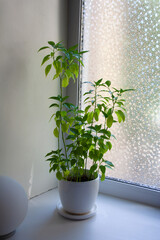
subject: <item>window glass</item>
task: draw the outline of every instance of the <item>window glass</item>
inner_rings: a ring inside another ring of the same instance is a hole
[[[113,162],[115,166],[114,170],[107,170],[106,175],[111,177],[128,181],[151,187],[151,188],[160,189],[160,108],[159,65],[159,27],[158,23],[160,15],[160,1],[153,0],[82,0],[82,13],[81,46],[83,50],[89,50],[89,53],[85,54],[83,59],[85,67],[82,71],[81,77],[82,81],[95,81],[101,78],[111,81],[114,87],[129,88],[133,88],[137,91],[125,95],[127,112],[126,120],[122,125],[116,124],[113,128],[113,133],[117,138],[111,142],[113,146],[111,152],[106,153],[106,159]],[[83,99],[82,94],[90,87],[82,83],[80,104],[83,108]]]

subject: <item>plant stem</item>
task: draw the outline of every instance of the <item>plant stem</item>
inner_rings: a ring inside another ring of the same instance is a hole
[[[87,158],[86,156],[85,167],[85,175],[87,171]]]
[[[98,173],[100,171],[100,167],[103,161],[103,160],[102,158],[99,162],[98,169]]]
[[[112,101],[112,105],[113,103],[112,108],[112,114],[114,112],[115,102],[114,97],[113,99],[113,94],[108,86],[106,87],[108,88],[111,95]]]
[[[95,86],[95,110],[97,106],[97,95],[96,97],[97,93],[97,86]]]
[[[64,134],[62,130],[62,116],[60,116],[60,121],[61,131],[63,144],[65,152],[65,155],[66,159],[68,159],[66,147],[64,136]],[[61,75],[60,77],[59,75],[60,81],[60,90],[61,98],[63,98],[62,83]],[[62,110],[62,100],[60,103],[60,113]],[[69,165],[67,160],[67,165],[68,171],[69,169]]]

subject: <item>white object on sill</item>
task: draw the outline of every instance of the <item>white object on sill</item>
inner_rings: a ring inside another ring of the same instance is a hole
[[[27,196],[22,186],[16,181],[8,177],[4,176],[0,176],[0,238],[9,236],[13,235],[16,229],[21,223],[24,219],[26,215],[28,207],[28,201]]]

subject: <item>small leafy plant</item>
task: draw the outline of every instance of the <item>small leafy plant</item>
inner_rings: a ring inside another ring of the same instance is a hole
[[[52,132],[58,141],[58,148],[51,151],[46,155],[47,160],[50,164],[50,171],[56,171],[56,176],[58,180],[65,179],[71,181],[88,181],[94,179],[101,173],[101,180],[105,180],[105,173],[107,168],[112,169],[114,166],[112,162],[105,159],[104,154],[112,148],[111,139],[116,137],[111,134],[111,128],[116,122],[120,123],[125,121],[125,109],[124,104],[125,100],[121,97],[126,91],[130,91],[133,89],[118,89],[111,87],[111,82],[100,79],[94,82],[87,82],[91,87],[89,91],[84,93],[85,101],[84,99],[85,107],[83,111],[73,104],[68,102],[68,96],[64,96],[63,89],[67,87],[71,79],[75,81],[79,74],[79,68],[81,64],[83,67],[82,55],[88,51],[77,52],[76,46],[66,49],[61,42],[56,44],[52,41],[49,41],[47,46],[40,48],[39,51],[44,50],[49,50],[49,53],[43,58],[41,66],[47,63],[45,70],[45,75],[48,75],[52,68],[54,69],[53,80],[58,79],[60,87],[60,94],[49,98],[53,103],[48,107],[55,109],[50,119],[54,118],[56,126]]]

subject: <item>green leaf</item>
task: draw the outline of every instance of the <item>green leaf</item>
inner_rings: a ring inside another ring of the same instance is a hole
[[[103,175],[104,173],[105,175],[106,168],[103,164],[102,166],[101,164],[100,169]]]
[[[81,167],[79,171],[80,175],[83,175],[84,171],[83,167],[82,168]]]
[[[116,135],[111,134],[112,137],[117,140],[115,136]]]
[[[102,173],[101,177],[101,181],[104,181],[105,179],[105,174]]]
[[[53,171],[54,171],[58,168],[58,164],[54,164],[53,167]]]
[[[78,44],[77,44],[73,46],[69,48],[68,47],[68,51],[70,51],[74,50],[78,48]]]
[[[79,133],[79,131],[78,130],[74,128],[70,128],[70,131],[76,135],[80,134]]]
[[[113,170],[113,168],[111,166],[107,165],[105,165],[107,168]]]
[[[83,122],[83,118],[79,116],[76,116],[75,119],[76,120],[79,122]]]
[[[54,51],[53,52],[52,51],[50,55],[53,59],[55,52]]]
[[[115,111],[116,114],[118,119],[118,121],[120,124],[122,120],[121,116],[118,111]]]
[[[72,72],[68,69],[65,71],[65,76],[68,78],[70,78],[74,76]]]
[[[91,173],[95,171],[97,168],[97,164],[93,164],[90,169],[90,171]]]
[[[119,101],[115,103],[120,107],[124,105],[124,103]]]
[[[90,100],[90,97],[86,97],[88,98],[85,98],[84,102],[86,102],[89,98]]]
[[[100,158],[99,159],[100,154],[99,156],[99,150],[95,149],[92,149],[89,153],[89,157],[95,161],[99,160]]]
[[[52,150],[51,152],[47,153],[45,157],[47,157],[53,154],[57,154],[58,152],[59,151],[54,151]]]
[[[70,65],[70,69],[69,67],[70,71],[76,76],[77,79],[79,72],[79,65],[76,63],[72,63],[74,64]]]
[[[110,115],[112,115],[112,108],[110,108],[107,113],[108,117]]]
[[[102,124],[98,125],[95,125],[94,127],[96,132],[99,132],[102,126]]]
[[[99,86],[103,79],[101,79],[99,80],[95,82],[93,82],[97,85],[95,86]]]
[[[62,98],[62,102],[66,101],[65,100],[69,98],[69,96],[66,96]]]
[[[55,74],[52,80],[54,80],[59,77],[59,74]]]
[[[95,90],[89,90],[89,91],[84,93],[83,96],[90,94]]]
[[[74,104],[70,103],[63,103],[63,107],[64,106],[68,109],[75,108],[76,106]]]
[[[97,122],[99,120],[99,116],[98,116],[97,112],[94,112],[94,117]]]
[[[87,113],[91,106],[92,105],[88,105],[85,109],[85,113]]]
[[[64,88],[68,86],[69,84],[69,78],[68,77],[64,77],[62,80],[62,87],[64,87]]]
[[[84,83],[83,81],[83,84],[88,83],[92,86],[94,87],[96,85],[94,84],[93,83],[89,81],[85,81]]]
[[[89,153],[89,156],[92,160],[94,157],[94,151],[92,149]]]
[[[63,118],[65,119],[64,120],[68,122],[71,127],[74,121],[74,118],[70,117],[72,118],[68,118],[67,116]]]
[[[79,54],[83,54],[88,52],[90,51],[83,51],[79,52]]]
[[[123,93],[129,91],[135,91],[135,89],[123,89],[125,90],[121,89],[120,88],[120,93]]]
[[[59,96],[55,96],[49,97],[49,99],[53,99],[59,101],[61,100],[61,96],[57,95]]]
[[[84,159],[83,158],[79,158],[79,160],[78,160],[78,166],[83,168],[84,167]],[[83,151],[83,147],[82,150],[79,151],[77,151],[79,155],[80,154],[81,155]],[[81,152],[79,153],[79,152]],[[78,150],[78,149],[77,149]]]
[[[76,163],[77,162],[76,159],[72,159],[71,162],[71,166],[74,166]]]
[[[88,116],[86,113],[83,118],[83,122],[85,122],[87,120]]]
[[[59,105],[55,103],[54,103],[50,105],[49,108],[54,107],[59,107]]]
[[[113,122],[113,117],[114,116],[110,115],[109,116],[107,119],[107,127],[110,128],[112,126]]]
[[[57,127],[56,127],[53,132],[55,137],[57,137],[58,139],[59,135],[59,131]]]
[[[112,146],[111,142],[107,141],[109,142],[106,142],[106,145],[110,151],[112,147]]]
[[[61,169],[64,171],[66,171],[66,167],[63,163],[61,166]]]
[[[56,74],[59,75],[62,71],[61,62],[56,60],[53,62],[53,65],[56,71]]]
[[[51,163],[56,162],[57,162],[57,156],[54,155],[54,156],[46,160],[46,161],[50,161]]]
[[[53,113],[50,118],[49,121],[50,122],[55,115],[55,113]]]
[[[84,68],[84,65],[82,61],[78,59],[77,60],[79,63],[80,61],[80,63]]]
[[[60,120],[56,120],[56,125],[59,129],[61,122]]]
[[[92,135],[89,133],[85,133],[81,136],[87,138],[89,138],[87,139],[92,138]]]
[[[45,71],[45,75],[47,76],[51,69],[52,65],[53,64],[50,64],[46,66]]]
[[[62,174],[59,170],[56,174],[56,176],[58,180],[62,180]]]
[[[120,110],[119,110],[115,112],[118,118],[118,122],[120,123],[123,119],[123,123],[125,120],[125,114]]]
[[[104,135],[99,136],[103,139],[107,139],[108,141],[109,137],[105,135]]]
[[[107,160],[104,162],[111,167],[114,167],[114,164],[111,162]]]
[[[55,48],[60,48],[61,50],[61,48],[65,50],[66,50],[62,44],[61,45],[62,41],[58,42],[56,45],[55,43]]]
[[[105,82],[105,83],[109,88],[111,84],[111,81],[108,80],[108,81]]]
[[[65,117],[67,114],[67,112],[65,111],[61,111],[60,113],[62,117]]]
[[[108,116],[106,112],[102,111],[103,114],[106,119]]]
[[[95,101],[96,100],[92,100],[91,102],[93,106],[95,102]]]
[[[68,139],[75,140],[76,136],[74,135],[68,135],[66,139]]]
[[[99,119],[99,117],[100,111],[97,107],[94,112],[94,117],[97,122]]]
[[[102,129],[98,132],[101,133],[102,133],[106,135],[110,138],[111,134],[111,132],[106,130],[107,129]]]
[[[56,116],[57,120],[61,115],[61,112],[59,111],[56,112]]]
[[[62,123],[62,130],[63,132],[67,132],[68,130],[69,125],[65,123]]]
[[[50,174],[52,170],[53,172],[53,168],[52,166],[49,170],[49,172]]]
[[[38,52],[45,49],[50,48],[47,46],[43,46],[45,47],[41,47],[38,51]]]
[[[69,169],[68,171],[67,169],[64,173],[64,178],[67,179],[67,178],[70,173]]]
[[[62,56],[57,56],[56,61],[59,61],[57,60],[62,59]]]
[[[47,61],[50,59],[50,55],[51,54],[47,55],[43,58],[41,65],[41,66]]]
[[[55,43],[52,41],[48,41],[48,44],[52,46],[53,47],[55,47]]]
[[[93,112],[89,112],[88,115],[87,121],[88,123],[92,123],[93,119],[93,115],[94,113]]]

